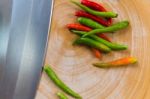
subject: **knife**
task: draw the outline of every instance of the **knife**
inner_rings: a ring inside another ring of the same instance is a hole
[[[51,21],[51,17],[53,5],[53,0],[0,0],[0,99],[34,99],[39,82],[41,76],[41,72],[44,61],[46,50],[48,38],[48,33]]]

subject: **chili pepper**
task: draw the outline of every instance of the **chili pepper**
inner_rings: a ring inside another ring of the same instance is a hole
[[[113,50],[123,50],[127,49],[127,46],[114,43],[109,42],[103,39],[98,37],[99,36],[93,35],[89,35],[90,38],[99,42],[107,46]],[[81,36],[87,33],[88,32],[79,31],[75,30],[71,30],[71,32],[72,32],[80,36]]]
[[[90,8],[98,11],[107,12],[107,11],[103,6],[102,4],[91,1],[87,0],[82,0],[81,3],[82,4]],[[108,25],[108,26],[112,24],[112,18],[107,18],[107,21],[106,21]]]
[[[102,58],[102,54],[101,51],[97,50],[99,49],[92,48],[92,50],[96,57],[100,59]]]
[[[99,11],[106,12],[107,11],[102,5],[102,4],[91,1],[87,0],[81,0],[81,4],[82,4],[92,9]]]
[[[111,42],[110,38],[104,34],[102,33],[96,35],[99,36],[99,37],[104,39],[110,42]]]
[[[69,24],[67,26],[69,29],[73,29],[85,31],[90,31],[92,29],[85,26],[78,24]],[[102,58],[102,55],[100,51],[96,49],[92,48],[92,50],[95,56],[100,59]],[[99,34],[99,36],[105,39],[109,40],[109,38],[103,34]]]
[[[69,24],[68,23],[67,28],[72,29],[84,31],[91,31],[91,28],[84,26],[80,24],[75,24],[77,23],[73,24]]]
[[[80,24],[75,24],[77,23],[73,24],[69,24],[66,26],[70,29],[72,29],[84,31],[91,31],[92,29],[88,27],[84,26]],[[100,37],[108,41],[112,41],[104,34],[98,34],[99,36]]]
[[[85,31],[90,31],[92,29],[85,26],[78,24],[69,24],[67,26],[69,29],[73,29]],[[95,56],[100,59],[102,58],[101,52],[98,50],[93,48],[92,50]],[[99,36],[105,39],[110,41],[108,37],[103,34],[99,34]]]
[[[112,25],[113,21],[112,18],[107,18],[107,22],[108,26]]]
[[[92,29],[97,29],[100,28],[98,29],[104,28],[105,28],[105,27],[98,23],[88,18],[83,17],[79,17],[78,20],[78,22],[89,27],[94,28]],[[98,34],[98,36],[107,40],[110,41],[110,40],[106,35],[102,34]]]
[[[109,17],[114,18],[118,16],[119,15],[113,12],[101,12],[93,10],[85,6],[78,2],[71,0],[73,4],[74,3],[75,4],[85,11],[93,15],[102,17],[111,18]]]
[[[127,27],[129,24],[129,22],[127,21],[121,21],[123,22],[119,22],[111,26],[100,29],[96,29],[89,32],[83,35],[83,37],[84,37],[94,34],[108,32],[113,32],[119,30],[120,30]]]
[[[65,92],[74,97],[80,99],[82,99],[80,95],[79,94],[75,92],[71,89],[61,80],[60,79],[52,69],[49,65],[46,65],[44,68],[44,70],[52,81],[60,88]]]
[[[84,31],[90,31],[93,30],[89,28],[89,27],[93,28],[103,28],[105,27],[96,22],[90,19],[82,17],[79,17],[78,20],[81,24],[85,25],[87,25],[85,26],[84,26],[77,24],[68,24],[68,28],[71,29],[79,30]],[[105,39],[109,41],[111,40],[105,35],[103,34],[98,34],[99,36],[100,37]],[[87,28],[86,26],[88,26]]]
[[[79,23],[85,25],[94,29],[100,29],[105,27],[100,24],[88,18],[83,17],[79,17],[78,20]]]
[[[107,21],[100,17],[95,16],[88,13],[84,11],[77,11],[75,14],[76,16],[81,17],[86,17],[91,19],[105,26],[109,26],[111,23],[111,22],[107,20]]]
[[[132,57],[127,57],[123,58],[109,62],[103,63],[95,63],[93,64],[94,66],[103,68],[114,67],[123,66],[136,63],[137,61],[137,59]]]
[[[80,38],[76,40],[75,40],[73,44],[84,44],[90,47],[95,48],[104,52],[106,52],[106,53],[111,51],[111,49],[103,44],[92,39],[88,38]]]
[[[58,92],[57,95],[59,98],[60,99],[68,99],[68,98],[64,93],[60,92]]]
[[[78,22],[89,27],[94,28],[92,29],[97,29],[100,28],[98,29],[104,28],[105,28],[105,27],[98,23],[88,18],[83,17],[79,17],[78,20]],[[106,35],[102,34],[98,34],[98,36],[107,40],[110,41],[110,40]]]

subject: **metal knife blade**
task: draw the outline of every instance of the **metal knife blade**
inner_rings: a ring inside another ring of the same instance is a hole
[[[38,83],[40,79],[42,67],[43,65],[44,59],[47,43],[49,26],[52,10],[53,0],[0,0],[0,99],[34,99],[35,94],[37,89]]]

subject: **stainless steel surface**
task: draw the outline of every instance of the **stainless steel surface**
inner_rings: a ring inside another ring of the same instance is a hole
[[[51,9],[52,7],[52,0],[0,0],[0,99],[32,99],[34,98],[37,87],[40,77],[44,59],[45,51],[46,44],[48,35],[49,24],[51,13],[50,7]]]

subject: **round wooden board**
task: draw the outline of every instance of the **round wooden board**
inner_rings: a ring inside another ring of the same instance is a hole
[[[99,2],[105,5],[108,10],[116,12],[119,14],[118,18],[114,19],[114,23],[123,20],[130,20],[130,25],[127,29],[119,31],[113,34],[108,34],[114,42],[125,44],[129,46],[129,49],[125,51],[113,52],[103,55],[103,59],[99,60],[94,57],[92,52],[87,48],[83,46],[72,46],[72,42],[78,37],[67,30],[65,26],[69,23],[77,23],[76,18],[73,13],[79,9],[79,8],[74,5],[67,0],[55,0],[52,20],[51,31],[50,31],[48,47],[45,64],[50,64],[55,71],[62,80],[70,87],[81,95],[85,99],[150,99],[150,43],[149,45],[150,39],[150,17],[149,19],[150,12],[149,8],[150,0],[93,0]],[[125,56],[133,56],[138,58],[138,64],[125,67],[117,68],[102,69],[94,67],[91,65],[93,62],[114,60],[114,59],[120,58]],[[36,99],[58,99],[55,93],[61,90],[49,79],[45,73],[43,73],[36,97]],[[71,97],[68,99],[72,99]]]

